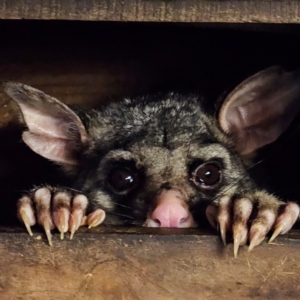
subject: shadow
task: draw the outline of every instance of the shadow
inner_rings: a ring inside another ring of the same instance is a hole
[[[0,129],[0,142],[1,140],[0,154],[0,226],[7,225],[17,224],[16,208],[17,200],[24,192],[29,190],[35,185],[46,183],[50,184],[60,180],[64,180],[57,167],[33,152],[22,142],[21,137],[22,128],[19,125],[12,124]]]

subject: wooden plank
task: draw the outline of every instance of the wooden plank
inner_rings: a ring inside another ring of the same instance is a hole
[[[218,237],[214,235],[204,234],[194,231],[190,235],[170,232],[166,235],[159,235],[148,232],[129,230],[124,234],[103,229],[78,233],[72,241],[66,240],[60,241],[56,233],[54,237],[54,245],[51,249],[39,234],[35,234],[33,238],[24,233],[0,232],[0,294],[2,300],[17,299],[101,299],[141,299],[145,300],[218,299],[300,299],[300,244],[299,235],[290,235],[279,238],[276,244],[269,245],[265,243],[248,253],[246,247],[242,248],[237,259],[233,259],[231,243],[225,249],[221,244]]]
[[[203,0],[175,0],[171,1],[163,0],[150,0],[146,1],[142,0],[90,0],[80,1],[71,0],[67,1],[63,0],[0,0],[0,19],[35,19],[48,20],[52,19],[59,20],[127,21],[160,22],[202,22],[267,23],[299,23],[300,19],[299,1],[294,1],[284,0],[280,1],[264,0],[235,0],[229,1],[217,0],[213,1]]]

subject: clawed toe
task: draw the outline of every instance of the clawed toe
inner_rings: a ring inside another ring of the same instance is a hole
[[[271,203],[267,201],[263,202],[257,201],[247,197],[234,199],[232,197],[224,196],[219,199],[218,203],[215,203],[207,207],[206,214],[211,224],[218,228],[224,245],[226,245],[226,237],[227,233],[231,232],[233,236],[233,241],[234,257],[237,258],[239,247],[249,243],[248,252],[252,251],[254,247],[258,246],[266,237],[269,232],[274,229],[273,235],[270,237],[269,243],[273,241],[279,234],[283,234],[289,231],[297,220],[299,216],[300,210],[299,206],[295,203],[287,203],[282,211],[278,214],[279,208],[283,206],[277,199],[273,198]],[[271,197],[271,196],[266,193],[267,197]],[[259,193],[259,195],[264,195],[263,193]],[[265,206],[261,203],[266,203]]]
[[[289,202],[285,207],[283,211],[279,216],[276,221],[274,227],[274,231],[269,241],[269,243],[273,242],[274,240],[278,235],[287,233],[292,227],[297,220],[299,216],[300,210],[299,205],[295,204],[297,203]]]
[[[23,222],[28,232],[31,236],[33,235],[31,227],[37,223],[42,226],[46,234],[50,246],[52,246],[52,236],[51,231],[56,228],[60,233],[60,238],[63,239],[66,232],[70,231],[70,239],[73,239],[75,233],[80,226],[87,225],[89,228],[98,226],[104,221],[106,214],[101,208],[94,211],[87,216],[85,216],[88,204],[88,198],[82,194],[78,194],[73,197],[69,192],[53,190],[47,187],[37,188],[32,194],[31,197],[27,196],[23,196],[18,203],[18,213],[19,217]]]

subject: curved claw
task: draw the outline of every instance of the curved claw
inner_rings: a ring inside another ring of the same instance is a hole
[[[279,234],[283,234],[289,231],[299,217],[300,211],[300,205],[291,202],[285,205],[284,211],[277,217],[278,211],[282,204],[278,199],[263,191],[258,191],[245,197],[235,199],[232,197],[226,196],[220,197],[219,201],[208,206],[206,210],[206,216],[212,226],[219,229],[223,244],[226,246],[226,234],[231,228],[233,233],[233,247],[234,257],[237,258],[239,247],[245,245],[249,239],[249,243],[248,252],[252,251],[254,247],[258,245],[263,241],[270,230],[274,227],[274,231],[269,241],[270,244]],[[250,217],[254,216],[253,212],[255,212],[255,217],[253,221]]]
[[[31,224],[29,216],[28,216],[26,211],[25,209],[21,209],[20,212],[20,217],[21,217],[26,228],[30,236],[33,236],[32,230],[31,229],[31,225],[29,224]]]
[[[95,227],[101,224],[104,220],[106,216],[105,211],[101,209],[98,209],[94,211],[87,216],[87,224],[89,229],[93,227]]]
[[[69,214],[69,212],[64,208],[57,212],[57,220],[55,219],[54,218],[55,224],[60,233],[60,239],[63,240],[64,238],[64,233],[68,231],[68,216],[65,216]]]
[[[299,216],[300,208],[298,204],[291,202],[286,205],[286,206],[283,212],[277,219],[274,227],[274,231],[268,243],[272,243],[278,235],[283,234],[289,231],[297,220]]]
[[[32,202],[30,198],[26,196],[23,196],[19,201],[18,207],[19,215],[19,216],[23,222],[30,236],[33,236],[32,229],[31,231],[31,226],[35,225],[36,221],[36,220],[33,207],[32,206]]]
[[[224,245],[225,247],[226,245],[226,221],[222,220],[219,221],[219,226],[221,238]]]
[[[284,230],[284,225],[282,224],[278,226],[274,231],[271,237],[268,242],[268,244],[272,243],[278,235],[280,235]]]
[[[29,234],[32,236],[31,226],[37,223],[43,227],[45,231],[49,245],[52,246],[52,237],[51,230],[57,228],[60,233],[60,238],[64,240],[65,234],[69,229],[70,233],[70,239],[73,239],[75,233],[78,228],[83,225],[88,225],[89,228],[97,226],[103,222],[105,218],[105,212],[101,209],[96,210],[88,216],[85,216],[88,204],[88,200],[86,196],[82,194],[77,194],[72,199],[72,194],[63,188],[60,188],[48,186],[43,186],[32,191],[27,195],[18,200],[18,216],[23,222]]]
[[[80,194],[76,196],[75,196],[73,200],[72,210],[69,221],[70,236],[70,240],[72,240],[76,231],[79,227],[83,225],[83,222],[86,218],[85,214],[87,206],[88,206],[88,200],[86,196],[81,194]]]
[[[43,225],[47,238],[49,245],[51,246],[53,245],[52,242],[51,225],[48,221],[45,221]]]
[[[240,237],[235,237],[234,240],[234,258],[236,259],[238,255],[238,252],[240,244]]]
[[[264,240],[265,236],[266,235],[262,235],[260,232],[256,232],[253,236],[251,240],[250,244],[248,248],[248,252],[251,252],[255,246],[256,247],[258,245]]]

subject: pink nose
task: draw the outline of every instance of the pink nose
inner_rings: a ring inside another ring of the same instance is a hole
[[[188,219],[188,214],[186,210],[183,207],[179,206],[175,206],[175,205],[171,203],[168,205],[165,203],[160,205],[156,208],[152,214],[152,217],[153,221],[157,223],[159,228],[160,227],[175,227],[177,228]]]
[[[183,206],[184,202],[179,196],[183,197],[178,191],[174,190],[169,190],[164,192],[160,195],[158,200],[158,204],[154,210],[150,217],[147,221],[147,225],[150,227],[173,227],[177,228],[184,227],[191,227],[193,223],[193,219],[188,210]]]

